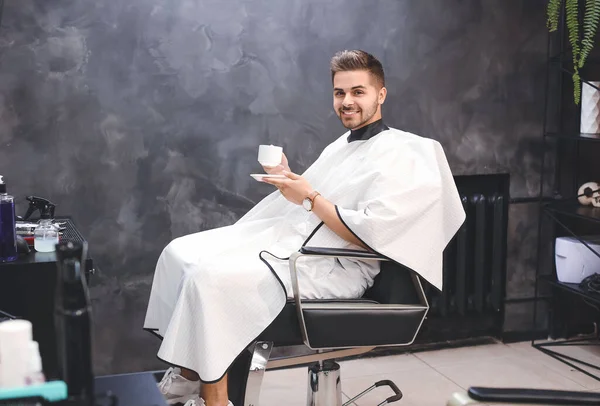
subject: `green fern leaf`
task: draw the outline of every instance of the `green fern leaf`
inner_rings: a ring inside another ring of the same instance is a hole
[[[559,14],[562,2],[562,0],[549,0],[547,8],[547,25],[550,32],[556,31],[558,27]]]
[[[600,1],[596,0],[586,0],[586,4],[584,18],[583,38],[581,42],[582,47],[580,52],[578,64],[580,68],[584,65],[586,59],[594,46],[594,41],[600,20]]]
[[[579,105],[580,101],[581,93],[581,79],[579,75],[578,71],[575,71],[573,75],[574,93],[574,101],[576,105]]]
[[[550,30],[550,32],[556,31],[558,28],[558,18],[560,11],[560,7],[562,3],[562,0],[548,0],[548,27]]]
[[[580,53],[579,38],[578,6],[578,0],[566,0],[566,20],[568,31],[568,36],[572,49],[574,68],[577,68],[579,64],[578,63]]]

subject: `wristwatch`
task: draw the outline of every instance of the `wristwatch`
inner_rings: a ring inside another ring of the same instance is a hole
[[[309,196],[304,199],[301,205],[305,208],[304,209],[310,212],[313,209],[314,205],[314,200],[318,195],[319,197],[320,193],[316,191],[313,191],[313,192],[309,194]]]

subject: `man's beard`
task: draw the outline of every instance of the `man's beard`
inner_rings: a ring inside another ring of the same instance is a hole
[[[374,102],[371,109],[367,110],[362,109],[353,116],[348,117],[344,119],[343,111],[353,111],[353,109],[345,109],[343,108],[338,111],[338,116],[341,121],[343,126],[348,129],[360,128],[371,119],[377,113],[378,103]],[[356,121],[357,117],[360,120]]]

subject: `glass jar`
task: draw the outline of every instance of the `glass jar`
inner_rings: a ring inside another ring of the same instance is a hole
[[[52,220],[47,219],[39,220],[39,224],[36,228],[34,232],[34,247],[36,251],[41,252],[55,252],[55,246],[59,241],[59,232],[56,226],[52,222]]]

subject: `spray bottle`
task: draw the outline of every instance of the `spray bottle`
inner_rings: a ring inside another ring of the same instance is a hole
[[[6,185],[3,180],[3,176],[0,176],[0,263],[5,262],[10,262],[16,260],[18,256],[17,251],[17,243],[15,226],[16,224],[15,213],[14,196],[8,195]]]
[[[92,360],[91,303],[84,273],[85,260],[87,256],[87,243],[64,241],[56,245],[56,251],[58,274],[56,285],[55,304],[55,319],[60,377],[67,385],[68,389],[69,400],[78,405],[92,405],[94,398],[94,381]]]

